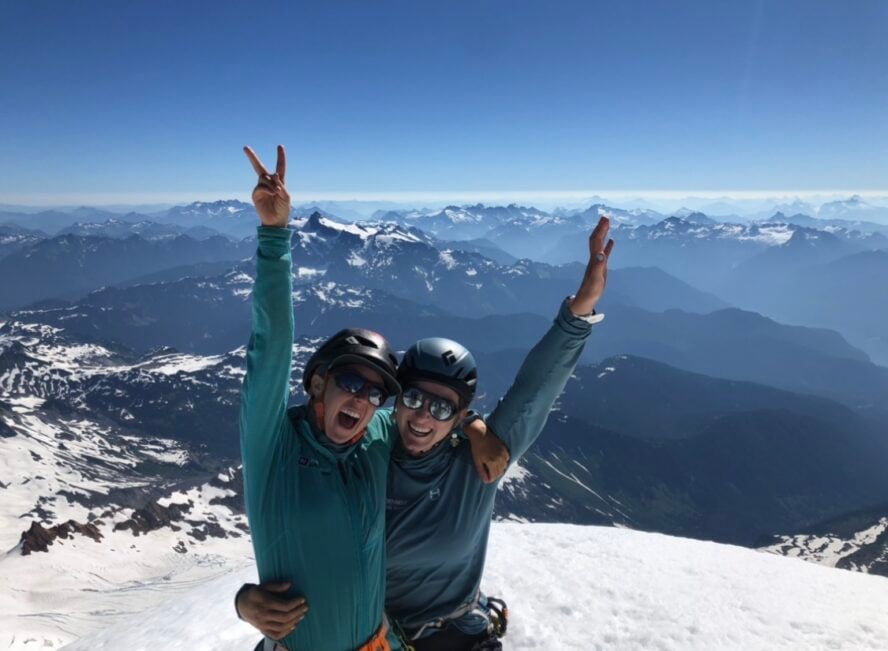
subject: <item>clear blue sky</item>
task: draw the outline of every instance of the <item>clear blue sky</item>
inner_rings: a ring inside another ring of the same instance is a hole
[[[881,0],[845,2],[744,0],[563,2],[378,0],[274,3],[161,1],[124,2],[7,0],[0,4],[0,199],[24,195],[141,193],[158,196],[197,191],[226,195],[250,190],[253,178],[240,146],[251,143],[271,165],[275,143],[284,142],[290,153],[289,186],[312,194],[460,190],[769,190],[886,189],[888,183],[888,3]]]

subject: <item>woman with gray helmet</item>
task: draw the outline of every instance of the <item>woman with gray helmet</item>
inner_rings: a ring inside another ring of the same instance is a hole
[[[294,329],[289,219],[290,201],[284,183],[286,162],[283,147],[279,147],[276,173],[270,175],[250,148],[244,149],[260,179],[252,195],[260,220],[253,304],[253,328],[247,352],[240,419],[245,501],[259,577],[271,599],[259,627],[271,637],[264,641],[265,648],[382,651],[389,649],[384,614],[384,498],[394,430],[377,409],[392,395],[399,393],[395,357],[385,339],[375,332],[359,329],[343,330],[327,340],[307,362],[303,383],[310,398],[307,405],[288,410]]]

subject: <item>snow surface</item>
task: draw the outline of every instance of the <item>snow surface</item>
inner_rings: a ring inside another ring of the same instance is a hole
[[[623,529],[555,524],[493,523],[484,589],[507,600],[511,617],[506,649],[882,649],[888,648],[888,579],[839,570],[742,548]],[[67,649],[248,649],[258,640],[258,634],[236,618],[231,602],[238,585],[256,578],[243,540],[212,542],[229,550],[214,550],[195,563],[196,554],[173,554],[169,560],[180,563],[164,570],[156,557],[125,572],[122,566],[131,552],[122,544],[102,562],[83,551],[106,548],[84,538],[84,550],[65,549],[70,555],[53,560],[60,577],[40,584],[20,570],[54,554],[0,559],[4,587],[0,611],[0,646],[14,648],[57,648],[45,632],[56,625],[58,641],[73,630],[93,630]],[[69,574],[92,577],[79,595],[75,592]],[[16,583],[5,579],[15,564]]]
[[[165,375],[174,375],[178,373],[196,373],[218,364],[224,360],[224,356],[201,356],[179,353],[155,356],[150,360],[132,368],[143,368]]]
[[[184,491],[180,491],[158,501],[163,507],[172,504],[189,505],[184,520],[177,522],[177,530],[168,527],[137,535],[129,530],[115,530],[114,526],[132,517],[132,509],[123,509],[94,521],[102,536],[100,542],[79,534],[54,540],[48,552],[36,552],[23,557],[17,545],[0,557],[0,648],[23,649],[55,649],[105,629],[123,619],[162,603],[172,609],[178,595],[216,578],[230,576],[239,570],[251,572],[254,566],[249,538],[244,532],[247,519],[212,500],[229,496],[234,492],[206,484]],[[208,525],[217,525],[225,537],[205,535]],[[134,648],[167,648],[176,645],[151,643]]]

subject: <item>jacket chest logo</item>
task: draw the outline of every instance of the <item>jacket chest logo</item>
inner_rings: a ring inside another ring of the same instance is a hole
[[[316,468],[320,465],[317,459],[311,458],[304,455],[300,455],[297,460],[298,465],[304,467],[312,468]]]
[[[434,501],[439,499],[441,495],[441,491],[440,488],[434,488],[429,491],[429,498]]]
[[[408,504],[408,500],[388,497],[386,500],[386,506],[387,510],[401,509]]]

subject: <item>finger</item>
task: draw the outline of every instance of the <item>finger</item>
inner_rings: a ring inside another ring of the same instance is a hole
[[[244,146],[243,150],[249,159],[254,170],[259,177],[270,176],[269,173],[253,150],[248,146]]]
[[[283,145],[278,145],[277,150],[277,158],[276,173],[280,180],[282,184],[285,182],[286,165],[286,154]]]
[[[267,613],[262,619],[263,624],[271,626],[292,626],[299,622],[304,617],[307,612],[307,607],[303,607],[298,610],[288,615]]]
[[[274,617],[286,617],[298,612],[308,607],[304,603],[278,602],[270,601],[260,605],[263,616]]]
[[[274,639],[279,639],[284,637],[294,631],[301,622],[304,617],[300,617],[297,621],[281,624],[268,624],[261,629],[265,634]],[[266,634],[265,631],[269,631]]]
[[[605,239],[609,230],[609,219],[604,216],[600,218],[598,223],[590,236],[590,249],[593,254],[600,252],[602,250]]]
[[[487,470],[485,463],[475,458],[474,463],[476,472],[483,483],[488,483],[486,470]]]
[[[610,221],[609,217],[605,215],[606,216],[601,216],[593,231],[592,235],[593,237],[597,236],[603,238],[606,234],[609,229],[610,225]]]
[[[289,200],[290,196],[286,189],[283,185],[278,185],[276,188],[275,193],[278,197],[282,199]]]
[[[287,591],[292,586],[291,582],[269,582],[265,583],[261,583],[259,587],[266,591],[278,593]]]
[[[276,641],[282,640],[296,629],[297,624],[290,627],[283,628],[279,628],[275,629],[272,635],[267,636]]]
[[[614,247],[615,243],[613,239],[610,239],[607,244],[604,251],[606,258],[609,258],[610,254]]]
[[[506,464],[497,464],[492,470],[491,483],[501,478],[504,473],[506,469]]]
[[[269,595],[263,602],[262,605],[268,612],[274,612],[284,614],[292,613],[301,608],[307,608],[307,605],[303,597],[299,597],[292,599],[286,600],[274,597]]]
[[[273,196],[276,194],[276,190],[268,185],[262,183],[258,183],[253,190],[253,194],[259,193],[266,196]]]
[[[492,469],[492,476],[491,483],[498,481],[503,477],[506,472],[508,468],[509,463],[508,458],[502,460],[497,462],[495,466]]]

